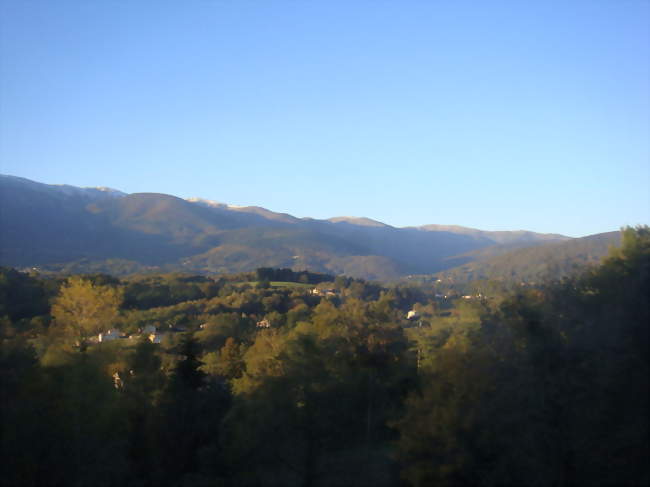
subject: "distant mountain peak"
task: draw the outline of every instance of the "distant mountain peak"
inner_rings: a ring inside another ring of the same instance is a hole
[[[39,191],[52,192],[68,196],[79,196],[91,199],[118,198],[127,196],[127,193],[111,188],[102,186],[98,187],[79,187],[66,184],[48,184],[36,182],[28,179],[16,176],[0,174],[0,180],[17,187],[23,187]]]
[[[375,227],[390,227],[390,225],[365,217],[337,216],[339,217],[333,217],[326,220],[335,223],[345,223],[362,226]]]
[[[187,201],[193,203],[197,204],[201,206],[213,208],[226,208],[230,206],[230,205],[212,200],[202,198],[198,197],[187,198]]]
[[[122,195],[126,195],[127,194],[123,192],[109,187],[100,186],[100,187],[89,188],[91,189],[95,189],[99,191],[110,193],[118,194]]]
[[[421,227],[397,228],[366,217],[340,216],[328,219],[299,218],[257,206],[238,206],[198,197],[185,199],[162,193],[126,193],[106,187],[82,188],[69,185],[44,184],[13,176],[0,176],[0,265],[25,266],[48,266],[52,269],[61,269],[74,264],[76,269],[113,269],[118,272],[143,266],[157,266],[166,271],[179,270],[206,273],[240,272],[262,267],[287,267],[376,279],[386,279],[415,274],[430,274],[525,247],[553,246],[552,253],[567,237],[523,231],[509,232],[492,232],[457,226],[432,225]],[[126,268],[114,259],[130,263]],[[532,249],[530,256],[541,250]]]
[[[271,211],[264,208],[259,207],[255,206],[237,205],[233,205],[199,197],[192,197],[185,200],[192,203],[198,204],[202,206],[213,208],[218,208],[235,210],[248,209],[257,209],[267,211]]]
[[[95,196],[103,195],[107,197],[113,197],[117,198],[127,196],[127,193],[108,187],[80,187],[64,184],[53,184],[49,185],[45,185],[59,190],[67,195],[88,196],[90,197]]]
[[[287,223],[294,223],[298,221],[298,219],[289,214],[274,212],[265,208],[257,206],[250,206],[234,205],[197,197],[187,198],[187,201],[204,207],[241,213],[253,214],[268,220],[281,221]]]

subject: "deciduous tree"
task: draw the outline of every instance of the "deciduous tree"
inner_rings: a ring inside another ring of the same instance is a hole
[[[122,299],[122,290],[117,287],[96,285],[89,281],[79,277],[71,277],[61,288],[60,293],[52,307],[52,314],[57,324],[65,327],[69,336],[73,338],[82,351],[85,350],[88,337],[112,326],[118,318],[120,306]]]

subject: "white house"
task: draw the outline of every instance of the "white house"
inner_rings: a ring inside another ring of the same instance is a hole
[[[314,289],[310,290],[310,294],[320,296],[333,296],[337,295],[337,293],[335,289],[329,288],[317,289],[319,288],[312,288]]]
[[[120,338],[120,332],[115,329],[111,329],[104,333],[100,333],[98,336],[98,342],[105,342],[115,340]]]
[[[264,319],[256,323],[256,326],[259,328],[270,328],[271,326],[270,322],[266,319]]]
[[[150,334],[148,338],[152,343],[157,344],[161,343],[162,337],[163,336],[159,333],[155,332],[155,333]]]
[[[410,320],[419,318],[419,314],[418,312],[414,310],[409,310],[406,317],[409,321]]]

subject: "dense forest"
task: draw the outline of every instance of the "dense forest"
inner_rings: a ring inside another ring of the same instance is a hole
[[[650,228],[623,229],[620,244],[599,264],[571,277],[507,290],[497,282],[485,282],[479,291],[464,295],[440,282],[375,283],[346,277],[268,268],[213,277],[182,274],[135,275],[118,278],[103,274],[46,277],[2,267],[0,274],[0,476],[3,485],[210,486],[649,485],[648,427]]]

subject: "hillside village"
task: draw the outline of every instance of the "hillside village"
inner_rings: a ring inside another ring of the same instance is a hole
[[[569,279],[536,285],[484,280],[466,283],[440,278],[386,283],[280,268],[211,277],[179,273],[134,275],[123,279],[105,274],[51,276],[0,268],[0,344],[3,438],[12,438],[11,449],[5,449],[0,473],[8,484],[42,485],[45,478],[56,484],[94,485],[106,479],[105,458],[113,459],[109,485],[193,485],[218,483],[270,485],[416,485],[470,483],[480,475],[486,485],[552,483],[567,472],[547,463],[550,437],[554,465],[572,464],[571,485],[633,483],[647,475],[647,375],[639,364],[647,363],[647,290],[650,229],[642,227],[623,231],[623,243],[596,267],[587,267]],[[639,451],[645,454],[616,456],[619,451]],[[50,405],[33,415],[34,405]],[[458,454],[472,462],[457,464]],[[584,415],[594,403],[602,407]]]

